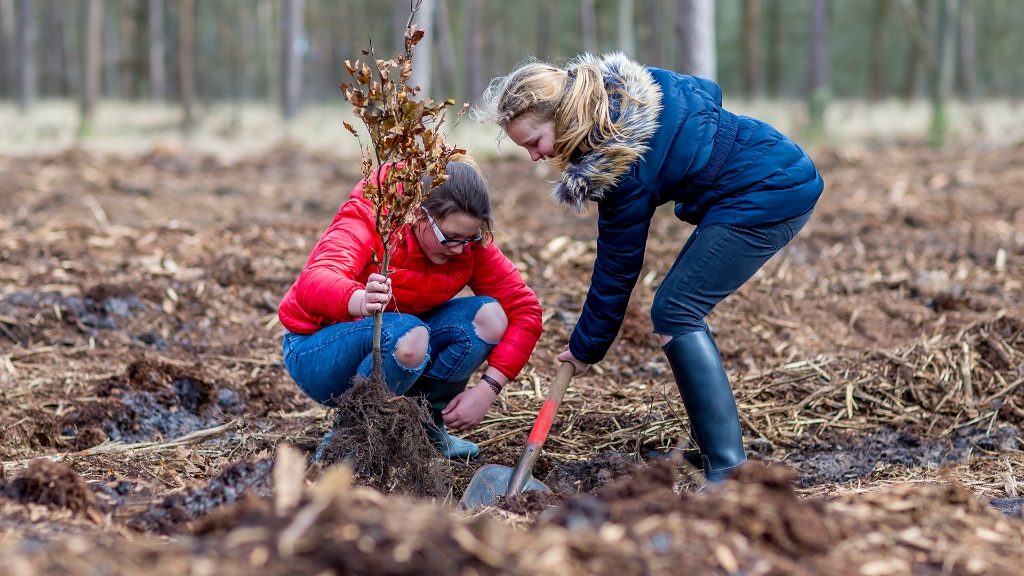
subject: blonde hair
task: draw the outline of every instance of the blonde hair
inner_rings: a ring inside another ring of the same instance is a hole
[[[587,152],[619,134],[618,126],[611,119],[609,99],[603,76],[596,60],[586,53],[569,62],[564,68],[536,60],[529,60],[519,65],[507,75],[493,79],[473,113],[474,119],[495,123],[505,130],[512,121],[525,116],[544,122],[553,120],[555,124],[554,157],[548,161],[560,171],[568,166],[571,156],[575,151]]]

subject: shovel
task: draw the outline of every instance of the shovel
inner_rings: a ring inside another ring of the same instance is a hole
[[[515,468],[493,464],[483,466],[474,475],[457,508],[466,511],[479,507],[497,506],[499,498],[514,496],[531,490],[551,492],[546,486],[532,476],[532,471],[540,455],[542,447],[547,437],[556,413],[575,370],[574,365],[569,362],[563,362],[549,390],[548,396],[543,405],[534,424],[523,452]]]

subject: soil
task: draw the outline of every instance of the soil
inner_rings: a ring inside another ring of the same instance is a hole
[[[1024,400],[1024,215],[1022,147],[935,150],[906,146],[851,147],[813,152],[827,187],[812,219],[796,239],[708,317],[736,395],[750,458],[761,461],[720,487],[698,491],[698,482],[658,462],[645,466],[633,456],[663,453],[687,437],[686,414],[648,322],[654,293],[692,228],[662,209],[652,221],[645,261],[621,333],[602,363],[573,381],[533,474],[554,489],[466,519],[450,511],[479,465],[515,465],[587,292],[596,243],[595,211],[580,215],[545,208],[550,168],[510,159],[482,163],[494,191],[496,241],[541,298],[545,319],[541,342],[521,376],[508,385],[481,425],[462,437],[481,444],[482,456],[472,464],[441,462],[422,437],[422,415],[411,403],[370,396],[351,406],[351,422],[373,422],[349,446],[375,446],[368,461],[353,464],[356,488],[338,480],[338,468],[311,469],[296,508],[279,514],[270,475],[271,455],[284,442],[311,456],[335,416],[300,393],[282,365],[277,305],[358,177],[358,163],[288,145],[259,156],[230,162],[163,149],[136,158],[74,152],[49,157],[0,158],[0,228],[0,455],[6,491],[33,496],[0,499],[5,573],[110,573],[392,573],[671,574],[683,566],[696,573],[798,574],[1017,573],[1021,564]],[[237,418],[243,425],[182,446],[175,440]],[[398,443],[376,436],[382,421]]]
[[[31,461],[25,470],[5,485],[2,492],[4,497],[10,498],[24,504],[30,503],[67,509],[77,513],[83,513],[97,506],[97,500],[82,478],[65,465],[41,459]]]

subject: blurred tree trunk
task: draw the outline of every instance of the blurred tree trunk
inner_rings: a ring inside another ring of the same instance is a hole
[[[301,96],[302,70],[302,55],[300,51],[300,43],[303,36],[303,0],[284,0],[281,21],[281,37],[282,63],[281,72],[282,96],[282,107],[285,119],[291,119],[297,114]]]
[[[1,95],[5,97],[13,97],[16,92],[16,65],[17,61],[16,38],[16,14],[13,0],[0,0],[0,83]]]
[[[549,62],[552,58],[551,44],[552,4],[549,0],[539,0],[538,5],[538,28],[537,32],[538,52],[537,56],[542,60]]]
[[[467,69],[466,92],[464,100],[473,103],[481,96],[485,87],[484,83],[483,60],[483,36],[480,29],[480,22],[481,0],[465,0],[465,23],[464,27],[465,39],[464,44],[467,56]]]
[[[598,49],[596,9],[595,0],[581,0],[581,18],[583,51],[597,54]]]
[[[782,94],[782,66],[783,62],[782,15],[782,6],[783,0],[767,0],[766,18],[767,24],[766,28],[768,52],[766,64],[766,86],[768,95],[772,98],[779,99]]]
[[[105,0],[84,0],[83,28],[81,45],[82,55],[82,66],[80,86],[80,99],[81,121],[79,129],[79,136],[89,135],[92,130],[95,107],[100,95],[102,56],[103,5]]]
[[[662,28],[662,4],[661,0],[646,0],[640,4],[647,12],[645,19],[648,24],[646,28],[647,33],[644,39],[646,64],[656,67],[664,67]]]
[[[18,0],[18,7],[18,99],[19,105],[23,111],[33,104],[37,95],[37,85],[38,71],[36,53],[36,17],[34,0]]]
[[[635,25],[635,8],[633,0],[619,0],[618,29],[618,41],[619,49],[631,58],[636,58]]]
[[[825,128],[825,112],[831,97],[829,86],[829,72],[828,0],[812,0],[810,20],[810,44],[808,96],[808,108],[809,114],[808,137],[813,143],[819,140],[824,136]]]
[[[743,37],[744,73],[744,83],[745,95],[749,98],[757,97],[761,93],[762,87],[761,38],[761,0],[744,0],[744,32]]]
[[[117,4],[109,1],[104,11],[102,48],[103,52],[103,93],[106,98],[118,98],[120,94],[120,44],[118,36],[118,21]]]
[[[716,79],[717,60],[715,42],[715,7],[714,0],[676,0],[676,68],[678,72],[714,80]]]
[[[67,71],[67,55],[65,45],[65,38],[61,13],[56,0],[45,0],[44,9],[47,20],[47,26],[45,54],[45,62],[46,72],[44,76],[43,89],[48,96],[64,96],[68,92]]]
[[[910,39],[901,92],[904,99],[910,102],[918,92],[918,81],[922,60],[931,68],[931,62],[934,58],[925,30],[925,26],[930,8],[930,0],[903,0],[904,18]]]
[[[887,60],[886,41],[889,18],[891,11],[891,0],[875,0],[874,14],[872,30],[872,62],[869,83],[869,99],[876,102],[885,97],[887,89],[887,70],[886,64]]]
[[[437,5],[435,19],[435,23],[437,31],[435,46],[438,55],[440,88],[439,93],[441,98],[456,98],[458,93],[456,75],[455,49],[447,0],[437,0]]]
[[[146,16],[145,1],[135,0],[122,0],[119,24],[120,50],[122,56],[120,63],[121,95],[127,99],[136,99],[141,95],[140,82],[145,68],[144,64],[142,44],[145,38],[143,33],[145,29],[144,20]]]
[[[974,4],[974,0],[960,0],[960,7],[957,49],[958,59],[957,69],[958,73],[958,86],[961,97],[969,100],[974,99],[976,93],[975,70],[975,52],[976,46]]]
[[[194,31],[195,21],[194,0],[180,0],[179,9],[179,56],[180,96],[183,108],[182,128],[186,133],[191,131],[194,126],[194,120],[196,97],[195,74],[195,36]]]
[[[167,97],[166,84],[165,59],[166,48],[165,43],[164,12],[164,0],[148,0],[148,45],[149,85],[150,99],[155,102],[165,102]]]
[[[942,0],[940,7],[940,13],[936,70],[931,76],[930,88],[933,112],[928,140],[930,145],[937,147],[944,145],[948,126],[948,117],[946,106],[952,93],[955,64],[955,46],[957,31],[958,0]]]
[[[424,39],[414,48],[413,72],[408,84],[412,86],[417,86],[421,88],[421,97],[428,97],[432,96],[431,85],[431,78],[433,67],[433,48],[435,32],[436,5],[435,0],[423,0],[413,20],[425,33]]]

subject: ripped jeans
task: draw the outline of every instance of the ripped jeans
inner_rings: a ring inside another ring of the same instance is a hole
[[[481,306],[496,300],[485,295],[453,299],[419,316],[406,313],[386,312],[383,316],[381,343],[384,376],[388,386],[396,395],[404,395],[421,375],[452,382],[468,379],[481,366],[497,343],[484,341],[478,335],[473,322]],[[333,407],[340,396],[347,390],[354,375],[370,376],[372,369],[373,317],[367,317],[356,321],[333,324],[311,335],[297,334],[285,331],[283,346],[284,364],[289,374],[303,392],[317,403]],[[409,368],[398,362],[394,355],[398,340],[417,326],[425,326],[429,334],[428,353],[419,367]]]

